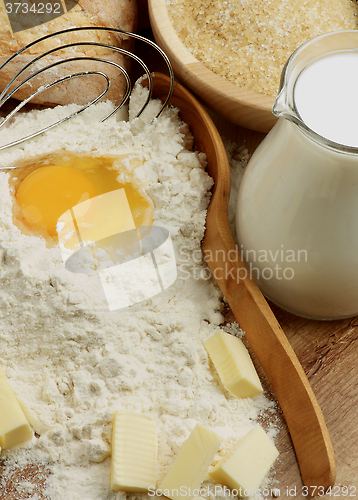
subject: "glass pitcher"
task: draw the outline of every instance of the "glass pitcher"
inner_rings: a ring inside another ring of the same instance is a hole
[[[266,297],[283,308],[300,315],[320,319],[336,319],[358,315],[358,125],[357,130],[357,145],[339,143],[309,127],[300,114],[296,105],[295,92],[298,78],[310,65],[324,57],[339,54],[354,54],[357,58],[357,76],[358,72],[358,31],[342,31],[322,35],[307,42],[297,49],[288,60],[282,74],[280,89],[272,110],[279,120],[254,153],[245,172],[239,191],[237,210],[237,232],[240,252],[252,276]],[[334,95],[332,101],[340,102],[340,95]],[[357,82],[352,82],[352,88],[356,88]]]

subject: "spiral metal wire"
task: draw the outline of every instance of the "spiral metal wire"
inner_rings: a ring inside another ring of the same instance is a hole
[[[153,85],[152,76],[149,69],[142,59],[127,50],[114,46],[97,42],[75,42],[68,44],[64,44],[47,51],[27,63],[11,80],[0,94],[0,108],[24,85],[42,73],[57,66],[70,62],[83,61],[95,61],[115,66],[124,76],[126,84],[126,90],[120,104],[109,114],[101,120],[105,121],[117,111],[128,101],[132,90],[130,79],[126,70],[118,64],[103,58],[80,56],[64,59],[48,65],[36,71],[19,82],[15,83],[25,72],[38,62],[47,56],[71,47],[88,46],[95,46],[113,50],[136,61],[143,69],[148,80],[148,86],[149,92],[146,100],[136,116],[140,116],[151,99]],[[0,124],[0,129],[20,110],[35,97],[50,88],[72,79],[90,75],[96,75],[102,77],[106,84],[106,88],[95,98],[73,113],[36,132],[4,145],[0,146],[0,151],[35,137],[81,113],[104,97],[108,93],[110,86],[110,78],[102,71],[86,71],[70,74],[38,88],[28,97],[19,103],[4,119]],[[50,38],[73,32],[88,31],[103,31],[115,33],[141,41],[148,44],[160,54],[166,63],[170,79],[170,85],[167,97],[156,117],[159,117],[167,105],[172,94],[174,83],[174,74],[169,59],[159,46],[152,41],[137,34],[114,28],[98,27],[78,27],[64,30],[49,34],[34,41],[22,48],[3,63],[0,67],[0,71],[21,54],[36,45]]]

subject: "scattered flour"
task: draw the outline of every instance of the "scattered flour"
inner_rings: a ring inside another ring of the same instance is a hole
[[[203,262],[200,248],[212,181],[204,169],[204,155],[190,151],[191,141],[187,126],[181,122],[176,109],[168,109],[149,126],[145,126],[148,117],[132,118],[137,103],[132,102],[128,122],[113,116],[103,124],[97,119],[112,110],[110,103],[99,104],[42,136],[1,153],[0,164],[5,167],[20,160],[62,149],[98,155],[130,153],[144,160],[144,166],[136,169],[134,176],[145,182],[148,194],[154,202],[154,223],[169,230],[177,257],[178,278],[172,286],[154,298],[120,311],[106,312],[97,311],[90,278],[83,274],[74,274],[64,268],[58,246],[48,247],[42,238],[22,234],[12,221],[12,199],[8,185],[8,173],[0,173],[0,363],[36,434],[32,441],[16,449],[3,452],[2,457],[5,461],[0,487],[4,492],[6,481],[20,469],[39,464],[42,488],[32,486],[31,478],[23,477],[16,485],[18,498],[62,500],[121,500],[129,496],[122,492],[114,493],[109,489],[111,428],[113,411],[123,409],[148,414],[155,418],[159,436],[157,479],[161,481],[193,428],[198,421],[224,437],[223,443],[213,465],[250,429],[265,412],[274,413],[274,405],[263,395],[250,399],[235,399],[223,388],[203,346],[207,338],[216,332],[222,322],[222,296]],[[5,143],[74,109],[58,107],[22,116],[0,136]],[[160,106],[153,101],[145,112],[153,116]],[[148,494],[131,494],[131,498],[146,499]],[[268,431],[273,438],[276,428],[272,424]]]
[[[231,180],[231,188],[229,202],[229,225],[234,240],[238,245],[236,230],[236,218],[237,202],[239,189],[244,172],[249,160],[249,155],[248,151],[244,145],[239,146],[234,142],[224,139],[224,144],[227,154],[230,166]]]

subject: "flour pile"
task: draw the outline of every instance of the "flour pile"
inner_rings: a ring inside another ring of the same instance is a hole
[[[275,412],[274,407],[263,394],[253,399],[236,399],[224,390],[203,346],[206,339],[217,331],[222,321],[222,296],[203,261],[200,248],[212,181],[205,171],[205,155],[190,151],[192,141],[187,126],[180,121],[177,110],[168,109],[149,126],[144,126],[148,118],[133,119],[144,90],[138,90],[130,105],[129,122],[114,116],[102,124],[98,118],[111,111],[111,103],[99,104],[44,135],[0,154],[1,167],[27,158],[60,150],[97,155],[129,153],[144,160],[144,166],[137,167],[133,176],[147,186],[146,191],[154,204],[154,224],[168,229],[176,252],[178,278],[171,287],[151,299],[120,311],[106,312],[96,311],[90,277],[65,270],[58,245],[49,247],[44,239],[23,234],[12,222],[12,198],[8,184],[9,173],[0,173],[0,363],[36,434],[32,441],[19,448],[2,453],[5,474],[0,481],[0,491],[12,471],[27,464],[44,464],[45,485],[43,491],[23,479],[16,486],[19,498],[62,500],[105,500],[123,499],[127,496],[124,492],[115,493],[109,490],[111,425],[114,410],[122,409],[149,414],[156,420],[159,438],[157,478],[159,485],[197,421],[207,426],[224,438],[215,463],[253,426],[264,412]],[[21,117],[1,135],[4,143],[58,118],[74,106],[33,112]],[[160,106],[153,101],[145,112],[153,117]],[[135,498],[146,499],[148,494],[135,494]],[[275,430],[273,425],[268,431],[274,438]]]

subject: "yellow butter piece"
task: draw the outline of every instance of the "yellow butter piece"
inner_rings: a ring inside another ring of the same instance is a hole
[[[149,487],[155,488],[156,482],[157,438],[155,422],[152,418],[141,414],[123,411],[117,411],[114,416],[112,438],[111,481],[111,489],[115,491],[147,491]]]
[[[222,330],[208,339],[204,345],[226,390],[238,398],[253,397],[261,393],[263,389],[259,378],[250,356],[242,341],[238,338],[223,331]]]
[[[162,491],[162,494],[174,500],[184,498],[188,500],[198,493],[193,491],[199,488],[206,475],[210,465],[221,444],[222,438],[211,430],[199,424],[197,424],[184,444],[179,454],[160,485],[159,489]]]
[[[263,480],[280,454],[272,441],[258,423],[254,428],[242,438],[232,451],[219,462],[210,474],[210,477],[216,482],[224,485],[233,490],[238,490],[238,496],[243,497],[254,496],[255,492],[260,486]]]
[[[0,447],[4,449],[12,448],[32,438],[33,433],[21,407],[14,394],[11,387],[8,382],[2,369],[0,367]]]

